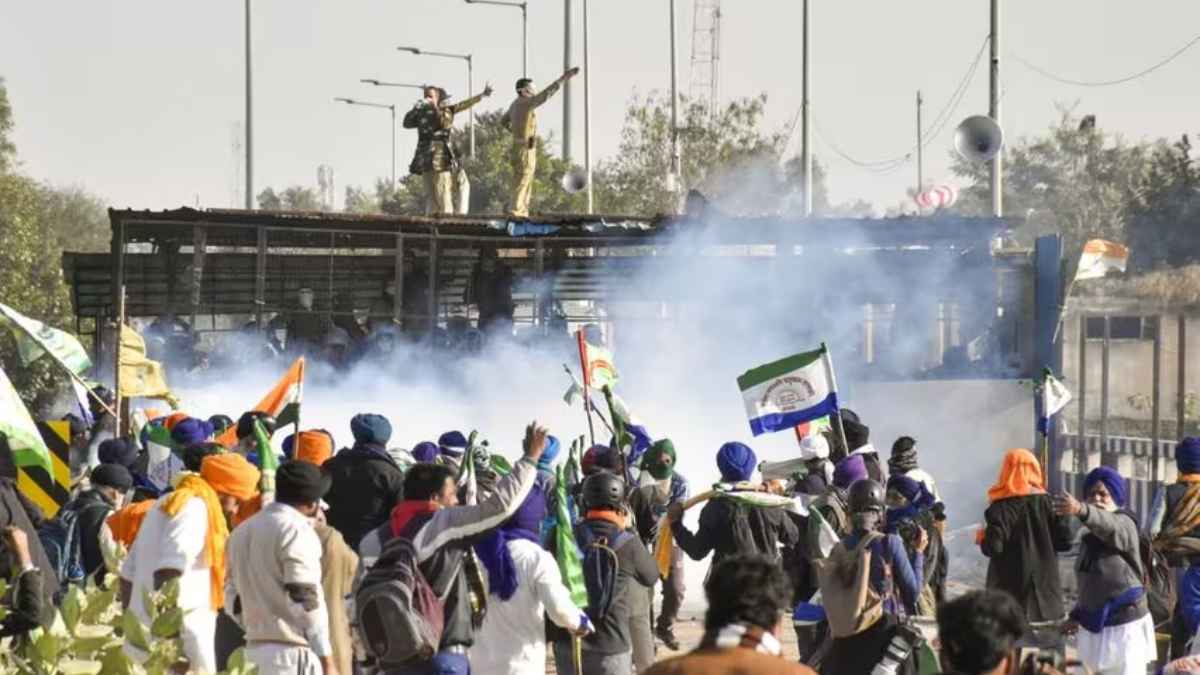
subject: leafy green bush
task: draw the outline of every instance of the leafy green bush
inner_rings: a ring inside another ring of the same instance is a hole
[[[150,625],[146,626],[129,610],[122,611],[116,593],[116,584],[105,590],[89,582],[88,587],[72,587],[54,613],[53,619],[48,626],[32,632],[27,638],[15,643],[7,639],[0,646],[0,672],[40,675],[163,675],[188,672],[188,663],[183,654],[180,634],[185,612],[177,606],[179,580],[172,580],[159,591],[147,594],[144,600],[150,616]],[[228,675],[254,675],[256,668],[246,664],[243,650],[239,650],[230,659]],[[126,639],[149,654],[144,664],[133,663],[121,647]],[[8,589],[0,579],[0,597]],[[0,607],[0,619],[6,611]]]

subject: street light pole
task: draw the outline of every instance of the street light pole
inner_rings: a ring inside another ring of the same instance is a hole
[[[518,8],[522,11],[522,77],[528,77],[528,53],[527,8],[528,3],[524,1],[520,2],[500,0],[464,0],[468,4],[472,4],[491,5]]]
[[[1000,21],[999,0],[990,0],[990,77],[989,100],[989,115],[997,125],[1001,125],[1000,94],[1000,73],[999,52],[1000,44],[999,25]],[[1002,152],[997,152],[990,165],[990,180],[992,215],[998,218],[1003,215],[1002,200]]]
[[[592,173],[590,111],[590,52],[589,39],[590,35],[589,20],[589,0],[582,0],[583,14],[583,40],[584,58],[583,62],[584,80],[584,123],[585,127],[584,152],[585,170],[587,197],[587,213],[593,213],[594,206]]]
[[[563,136],[562,142],[563,160],[569,164],[571,159],[571,141],[572,137],[571,130],[572,125],[571,104],[571,80],[567,79],[562,86],[563,116],[562,132]],[[564,41],[563,72],[569,71],[572,66],[572,8],[574,0],[564,0]]]
[[[386,104],[360,101],[353,99],[341,97],[336,97],[334,101],[356,106],[368,107],[380,109],[386,109],[390,111],[391,121],[391,136],[392,140],[391,157],[391,180],[394,191],[397,185],[396,178],[396,106],[393,104]]]
[[[672,148],[671,165],[669,179],[669,190],[673,195],[677,195],[681,171],[681,155],[679,133],[678,106],[678,87],[677,38],[677,23],[676,0],[670,0],[670,55],[671,77],[671,115],[672,119],[671,140]]]
[[[473,97],[473,54],[460,54],[428,51],[413,47],[399,46],[397,50],[411,53],[415,55],[422,55],[458,59],[466,61],[468,70],[468,98]],[[469,155],[471,159],[475,159],[475,134],[474,125],[475,113],[473,107],[469,112],[468,124],[469,146]]]
[[[245,0],[245,158],[246,170],[244,203],[247,210],[254,209],[253,178],[252,89],[251,46],[251,0]]]
[[[813,208],[813,169],[810,131],[811,113],[809,95],[809,74],[810,70],[809,47],[810,36],[809,25],[809,0],[803,0],[802,14],[802,132],[803,209],[803,214],[806,218],[811,216]]]

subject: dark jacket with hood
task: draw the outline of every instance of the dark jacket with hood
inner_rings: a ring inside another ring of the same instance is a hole
[[[99,535],[107,517],[113,513],[115,505],[97,489],[93,488],[80,493],[73,501],[69,507],[77,512],[80,540],[80,554],[84,573],[88,576],[97,575],[97,581],[102,581],[105,570],[105,562],[99,546]]]
[[[778,560],[780,543],[786,548],[793,548],[801,544],[801,535],[797,525],[782,507],[751,506],[729,497],[718,497],[707,502],[701,511],[697,531],[692,534],[680,520],[672,523],[673,533],[680,548],[693,560],[701,560],[713,551],[712,567],[716,566],[725,556],[740,553],[762,553]]]
[[[595,631],[583,640],[582,650],[603,655],[623,654],[633,650],[630,615],[636,603],[631,594],[639,592],[644,593],[658,581],[659,575],[656,561],[639,541],[637,536],[630,534],[615,550],[618,562],[617,584],[610,609],[604,619],[596,624]],[[604,537],[610,542],[617,541],[618,527],[607,520],[587,519],[576,525],[577,534],[583,528],[594,538]],[[558,626],[548,623],[547,638],[554,642],[570,642],[571,635]]]
[[[331,487],[324,499],[329,506],[326,516],[329,524],[340,532],[348,545],[357,552],[361,540],[369,532],[386,522],[392,510],[402,498],[404,473],[382,445],[367,443],[340,451],[323,465],[323,470],[329,473],[332,479]]]
[[[1,601],[8,613],[0,623],[0,637],[23,635],[37,626],[46,624],[53,615],[54,607],[51,594],[58,584],[57,579],[38,537],[31,515],[40,520],[40,511],[34,507],[34,513],[30,515],[25,506],[27,502],[15,487],[15,482],[8,478],[0,478],[0,528],[14,526],[25,532],[34,569],[17,575],[10,567],[12,557],[4,546],[0,544],[0,575],[11,580],[8,592]],[[7,446],[0,449],[7,453]]]
[[[1071,550],[1071,535],[1069,519],[1055,515],[1050,497],[1045,493],[1003,498],[992,503],[985,512],[985,531],[980,550],[990,559],[987,576],[987,588],[1007,591],[1025,610],[1027,620],[1033,622],[1058,620],[1066,615],[1056,553]]]

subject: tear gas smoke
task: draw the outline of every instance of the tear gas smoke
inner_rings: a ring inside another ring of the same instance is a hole
[[[963,309],[963,341],[986,331],[985,320],[995,314],[992,271],[963,275],[959,251],[874,252],[864,231],[860,243],[835,250],[813,246],[716,247],[710,229],[682,233],[650,256],[610,258],[616,285],[604,306],[610,343],[621,378],[617,391],[655,438],[670,437],[679,451],[678,470],[690,480],[694,494],[718,479],[714,456],[721,443],[738,439],[754,448],[760,460],[789,459],[797,448],[794,434],[783,432],[752,439],[735,378],[747,369],[827,342],[833,355],[843,405],[855,409],[872,429],[872,441],[885,460],[895,437],[908,434],[918,439],[921,465],[936,476],[953,528],[981,520],[984,494],[1007,447],[1028,444],[1032,419],[1029,393],[1008,381],[942,382],[917,380],[932,364],[934,326],[938,302],[957,302]],[[304,388],[302,428],[328,428],[342,447],[350,443],[348,420],[358,412],[378,412],[390,418],[395,432],[390,445],[409,448],[451,429],[477,429],[508,457],[519,456],[524,425],[537,418],[565,442],[588,431],[580,406],[568,408],[561,398],[569,383],[561,364],[579,368],[574,341],[565,333],[535,349],[495,336],[478,355],[435,353],[403,345],[388,357],[369,359],[342,373],[314,362]],[[187,410],[194,415],[237,414],[253,405],[283,372],[286,363],[254,361],[178,386]],[[865,305],[871,303],[892,318],[876,323],[876,364],[867,367],[863,358]],[[701,603],[705,563],[688,565],[689,606]],[[973,564],[956,555],[950,566],[954,578]],[[609,435],[597,420],[596,442],[608,443]],[[883,369],[892,375],[891,383],[872,382]],[[750,225],[725,223],[725,230]],[[694,526],[697,508],[687,518]]]

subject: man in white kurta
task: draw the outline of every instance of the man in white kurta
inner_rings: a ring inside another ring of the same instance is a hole
[[[231,536],[227,550],[227,573],[225,585],[226,612],[246,630],[246,659],[256,666],[260,675],[333,675],[337,672],[334,660],[326,607],[322,590],[322,546],[310,520],[319,508],[321,498],[329,488],[330,480],[316,465],[301,461],[288,461],[277,470],[275,500],[260,512],[238,526]]]
[[[151,620],[144,602],[146,595],[158,589],[169,580],[177,578],[179,583],[178,606],[184,613],[180,639],[192,671],[215,673],[217,669],[214,645],[216,618],[222,595],[214,590],[213,576],[223,576],[222,556],[228,535],[227,518],[241,503],[255,494],[260,473],[239,455],[215,455],[204,459],[200,475],[186,474],[174,492],[159,499],[147,513],[120,571],[123,601],[148,630]],[[143,662],[149,654],[126,641],[125,651],[134,661]],[[214,559],[221,568],[213,570]]]

